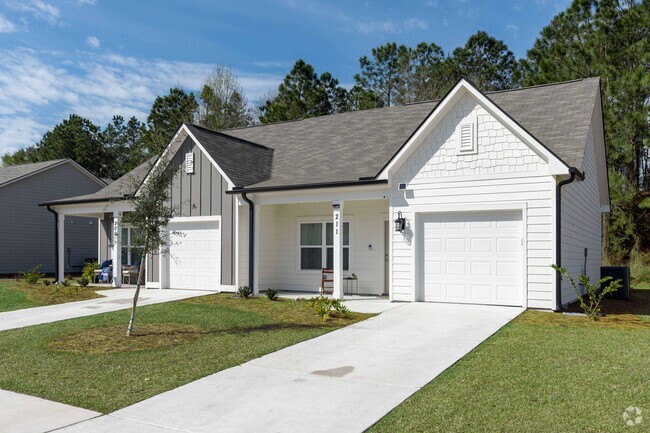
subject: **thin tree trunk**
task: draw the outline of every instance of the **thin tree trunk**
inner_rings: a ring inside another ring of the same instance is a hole
[[[142,260],[141,260],[137,279],[136,290],[134,295],[131,313],[129,323],[126,334],[127,337],[131,335],[138,299],[141,286],[141,282],[143,277],[144,271],[144,267],[147,261],[148,254],[145,249],[143,252]]]

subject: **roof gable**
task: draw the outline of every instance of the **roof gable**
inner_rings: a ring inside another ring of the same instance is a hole
[[[106,186],[105,182],[98,178],[71,159],[65,158],[41,162],[6,166],[0,166],[0,187],[2,187],[48,170],[64,164],[69,164],[101,186]]]

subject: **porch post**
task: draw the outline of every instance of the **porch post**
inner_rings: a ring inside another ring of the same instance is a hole
[[[344,295],[343,290],[343,249],[342,251],[343,235],[343,201],[333,201],[333,267],[334,271],[333,298],[338,299],[343,299]]]
[[[122,213],[114,210],[113,215],[113,246],[112,253],[113,275],[113,279],[112,286],[117,288],[121,287],[122,276],[121,257],[122,256],[121,252],[122,244],[121,239],[122,217]]]
[[[56,278],[57,282],[62,282],[65,278],[65,247],[64,243],[65,235],[65,214],[59,213],[57,217],[58,218],[57,225],[57,261]]]

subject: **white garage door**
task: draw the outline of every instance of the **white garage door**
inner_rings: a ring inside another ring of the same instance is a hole
[[[426,215],[421,218],[420,233],[420,274],[421,298],[425,301],[486,304],[522,306],[523,302],[522,263],[522,217],[520,211],[509,212],[452,213]]]
[[[202,221],[200,222],[173,222],[169,224],[170,236],[169,280],[171,289],[186,289],[219,290],[220,280],[220,264],[221,248],[220,221]]]

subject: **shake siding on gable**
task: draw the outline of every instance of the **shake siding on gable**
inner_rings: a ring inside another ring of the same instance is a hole
[[[553,263],[555,253],[553,248],[554,198],[555,181],[547,172],[546,162],[516,136],[489,113],[470,95],[466,95],[434,128],[409,158],[398,169],[391,180],[392,187],[390,192],[392,220],[400,210],[409,223],[404,233],[393,232],[392,244],[393,258],[392,269],[393,299],[407,301],[420,300],[421,296],[414,284],[416,280],[414,240],[419,234],[415,225],[415,212],[428,211],[437,206],[458,205],[471,209],[475,204],[492,204],[525,203],[526,211],[527,264],[526,271],[528,306],[534,308],[553,308],[552,299],[554,287],[554,274],[549,264]],[[478,153],[470,155],[457,155],[456,131],[458,124],[473,120],[477,121]],[[396,185],[400,182],[408,182],[408,191],[398,191]]]
[[[594,135],[594,125],[599,125],[595,118],[588,137],[583,163],[582,170],[585,174],[585,181],[576,181],[562,187],[562,199],[561,232],[562,237],[561,256],[562,264],[576,280],[579,273],[586,273],[592,282],[598,281],[600,277],[601,255],[601,215],[596,166]],[[562,304],[575,300],[577,296],[567,280],[562,281]],[[588,255],[585,262],[584,251],[587,247]]]

